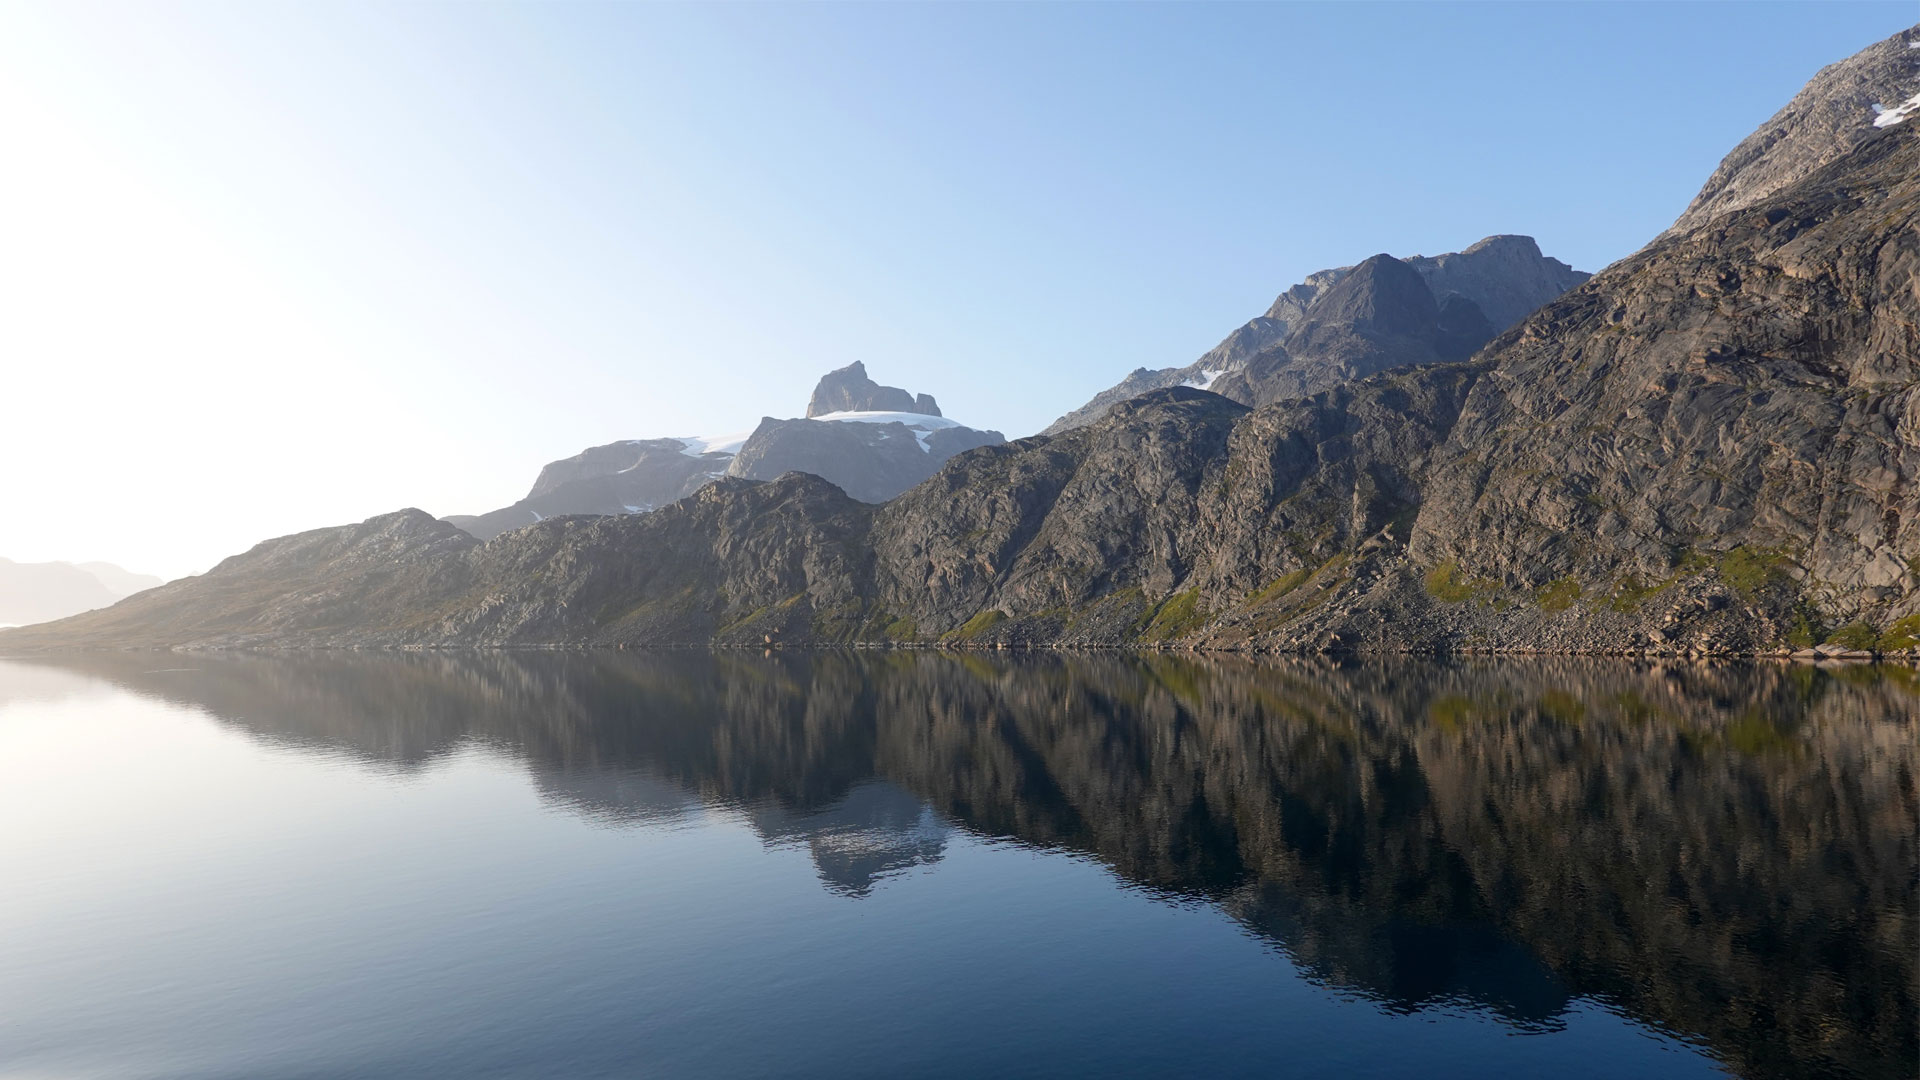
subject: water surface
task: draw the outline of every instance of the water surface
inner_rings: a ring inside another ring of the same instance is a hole
[[[1910,671],[1572,662],[1273,664],[1126,656],[822,654],[127,655],[0,666],[0,1077],[595,1077],[1209,1075],[1910,1077],[1916,1065],[1916,686]]]

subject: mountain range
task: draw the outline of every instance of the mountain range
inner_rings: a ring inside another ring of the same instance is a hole
[[[43,622],[110,605],[130,595],[163,584],[162,578],[133,573],[111,563],[93,562],[76,564],[64,562],[20,563],[0,557],[0,625],[21,625]]]
[[[772,473],[771,456],[734,473],[752,438],[688,496],[645,514],[550,518],[482,540],[415,509],[266,542],[209,572],[60,623],[0,633],[0,650],[72,647],[776,644],[1139,645],[1282,651],[1521,650],[1705,655],[1800,650],[1903,652],[1920,646],[1920,190],[1920,135],[1891,100],[1916,78],[1855,102],[1878,57],[1920,57],[1911,29],[1819,75],[1783,114],[1792,122],[1741,143],[1674,229],[1585,281],[1522,238],[1499,237],[1431,261],[1377,256],[1305,281],[1193,366],[1143,374],[1159,386],[1119,386],[1037,436],[965,450],[879,506],[813,472]],[[1501,321],[1560,280],[1569,288],[1502,330]]]
[[[684,497],[720,478],[771,479],[794,470],[821,476],[861,501],[882,502],[926,479],[957,452],[1006,441],[1001,432],[969,428],[942,415],[934,397],[879,384],[870,379],[861,361],[824,375],[810,398],[805,419],[762,418],[753,430],[729,435],[629,440],[591,448],[544,466],[528,495],[514,504],[483,514],[445,519],[478,539],[487,540],[509,529],[565,515],[616,515],[648,512]]]

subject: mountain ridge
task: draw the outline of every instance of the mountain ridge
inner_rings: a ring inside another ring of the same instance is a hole
[[[956,453],[932,477],[878,506],[805,472],[759,481],[726,476],[648,515],[551,519],[480,542],[415,510],[265,543],[209,573],[55,625],[0,633],[0,651],[76,647],[351,647],[749,645],[1138,646],[1280,652],[1531,651],[1693,656],[1795,652],[1920,654],[1920,309],[1920,129],[1891,123],[1765,199],[1651,243],[1499,333],[1467,359],[1398,363],[1253,407],[1198,387],[1166,386],[1115,404],[1092,424]],[[1438,327],[1440,305],[1404,261],[1381,255],[1362,276],[1342,275],[1306,299],[1303,332],[1319,308],[1360,350]]]
[[[1496,233],[1458,252],[1398,259],[1383,253],[1357,264],[1318,271],[1282,292],[1263,314],[1242,325],[1194,362],[1181,368],[1138,369],[1079,408],[1058,418],[1040,433],[1054,436],[1097,419],[1116,403],[1149,391],[1183,385],[1214,390],[1248,404],[1325,388],[1356,373],[1351,356],[1329,355],[1311,339],[1292,340],[1325,297],[1360,266],[1378,270],[1380,259],[1393,260],[1415,273],[1431,301],[1432,313],[1415,337],[1434,339],[1442,336],[1462,345],[1476,346],[1590,276],[1542,253],[1532,237]],[[1358,374],[1437,358],[1416,344],[1409,349],[1376,348],[1370,360],[1359,365]],[[1322,309],[1320,334],[1350,340],[1356,335],[1338,335],[1333,311]],[[1464,331],[1476,324],[1475,312],[1489,324],[1483,335]],[[1452,316],[1444,336],[1438,316],[1451,303]],[[1449,349],[1456,360],[1473,350]]]

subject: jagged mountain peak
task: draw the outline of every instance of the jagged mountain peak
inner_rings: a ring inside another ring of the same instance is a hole
[[[1416,331],[1407,323],[1387,336],[1424,342],[1425,346],[1391,350],[1402,358],[1385,365],[1460,358],[1533,311],[1585,281],[1590,275],[1543,254],[1533,237],[1517,234],[1494,234],[1460,251],[1431,256],[1374,255],[1370,272],[1393,273],[1397,295],[1418,308],[1421,290],[1412,288],[1409,273],[1424,282],[1432,312]],[[1375,358],[1353,366],[1350,356],[1322,355],[1296,337],[1315,320],[1320,328],[1311,341],[1342,341],[1347,354],[1353,353],[1353,326],[1336,336],[1328,332],[1340,321],[1319,303],[1365,263],[1317,271],[1281,293],[1266,312],[1239,327],[1195,362],[1181,368],[1140,369],[1050,425],[1043,434],[1057,434],[1099,419],[1116,403],[1150,390],[1179,384],[1235,395],[1249,404],[1273,399],[1256,390],[1261,374],[1305,366],[1320,374],[1272,383],[1266,393],[1311,392],[1355,373],[1376,370],[1386,354],[1374,349]],[[1409,274],[1383,268],[1382,259],[1393,261]],[[1471,309],[1459,303],[1448,306],[1454,297],[1471,303]]]
[[[942,415],[933,396],[925,393],[913,394],[901,388],[881,385],[868,376],[863,361],[856,362],[828,373],[818,382],[805,412],[808,418],[837,413],[870,411],[901,412],[933,416]]]

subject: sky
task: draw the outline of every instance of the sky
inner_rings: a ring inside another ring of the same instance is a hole
[[[417,505],[436,514],[485,512],[523,496],[544,462],[618,439],[739,431],[766,415],[799,416],[820,374],[860,359],[878,381],[936,395],[948,416],[1015,437],[1032,433],[1135,368],[1187,364],[1309,272],[1376,254],[1438,254],[1499,232],[1533,234],[1547,253],[1590,271],[1630,253],[1673,221],[1725,152],[1787,101],[1815,71],[1920,19],[1918,3],[1124,5],[1120,4],[96,4],[0,4],[0,557],[106,561],[168,577],[198,572],[262,539]]]

